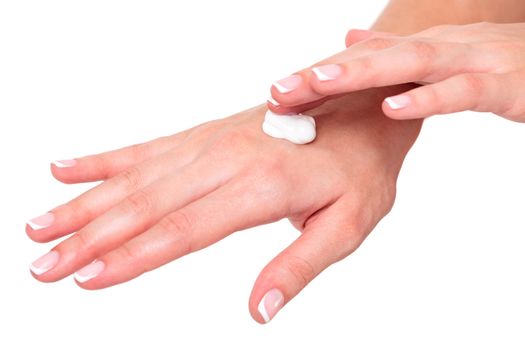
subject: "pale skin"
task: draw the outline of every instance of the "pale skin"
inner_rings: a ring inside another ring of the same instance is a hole
[[[53,176],[66,183],[101,180],[105,182],[70,202],[53,209],[56,220],[50,227],[34,231],[28,228],[29,237],[41,242],[50,241],[72,232],[76,233],[52,249],[60,255],[58,265],[36,278],[45,282],[56,281],[70,275],[95,259],[104,262],[104,270],[96,277],[80,285],[87,289],[99,289],[126,281],[215,242],[236,231],[288,217],[302,235],[268,264],[256,281],[250,301],[250,309],[254,318],[262,321],[256,310],[259,301],[270,288],[280,288],[287,302],[325,268],[354,251],[381,218],[390,210],[394,200],[396,179],[404,157],[417,136],[420,124],[412,121],[401,123],[387,119],[370,101],[379,102],[387,91],[402,91],[401,86],[383,91],[366,92],[347,96],[309,112],[318,119],[318,138],[310,145],[295,145],[287,141],[270,138],[260,130],[266,107],[260,106],[225,119],[210,122],[185,132],[130,148],[78,159],[74,167],[64,168],[52,167]]]
[[[54,177],[67,184],[103,180],[100,184],[76,198],[51,210],[54,220],[40,228],[25,227],[28,234],[36,242],[48,242],[75,232],[52,249],[54,256],[53,264],[33,276],[41,282],[54,282],[83,269],[97,259],[97,274],[90,279],[76,282],[84,289],[99,289],[125,282],[180,257],[208,246],[236,231],[286,218],[303,234],[270,262],[257,277],[249,302],[250,313],[255,320],[261,323],[265,321],[258,309],[259,302],[268,291],[278,289],[287,303],[324,269],[352,253],[386,214],[394,203],[396,182],[404,157],[417,137],[422,123],[418,120],[397,121],[385,117],[381,109],[383,99],[412,89],[416,86],[408,84],[347,94],[308,111],[318,122],[318,137],[312,144],[296,145],[269,137],[262,132],[261,125],[266,106],[259,106],[227,118],[210,122],[180,133],[106,153],[78,158],[66,167],[50,166]],[[380,31],[401,29],[389,22],[394,15],[403,23],[403,15],[395,11],[395,6],[407,10],[408,6],[400,1],[392,3],[391,14],[379,20],[375,27]],[[424,9],[426,1],[420,1],[410,10]]]
[[[269,108],[278,113],[299,112],[342,94],[370,88],[414,82],[424,85],[401,94],[387,97],[382,104],[383,113],[394,119],[413,119],[468,110],[493,113],[507,119],[518,122],[525,122],[525,49],[525,23],[499,24],[482,22],[468,25],[445,25],[432,27],[412,35],[395,35],[388,33],[354,30],[349,32],[346,39],[347,49],[329,58],[329,64],[309,67],[275,83],[271,90],[273,100],[269,100]]]

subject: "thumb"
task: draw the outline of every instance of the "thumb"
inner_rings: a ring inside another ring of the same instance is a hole
[[[355,220],[350,220],[348,207],[340,200],[309,219],[302,235],[270,262],[262,271],[256,281],[251,294],[249,304],[250,313],[255,320],[260,323],[267,323],[274,317],[279,310],[295,296],[311,281],[327,267],[347,256],[359,246],[367,235],[355,225]]]

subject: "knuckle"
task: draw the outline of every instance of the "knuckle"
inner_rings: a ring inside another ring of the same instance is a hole
[[[228,131],[220,138],[219,145],[221,145],[228,149],[237,149],[244,146],[248,140],[247,134],[243,129],[239,129],[235,128]]]
[[[248,130],[247,128],[239,127],[233,127],[216,136],[207,151],[206,155],[209,161],[218,164],[224,164],[231,160],[234,156],[238,158],[238,155],[244,153],[252,147],[253,147],[253,130]]]
[[[90,218],[93,218],[98,211],[96,207],[87,201],[84,196],[80,196],[61,206],[58,209],[61,215],[67,218],[70,218],[74,220],[83,222]]]
[[[192,219],[191,220],[190,215],[182,210],[178,210],[170,214],[162,219],[159,223],[159,225],[163,230],[172,234],[186,234],[193,231],[191,230],[194,226]]]
[[[342,227],[340,241],[338,245],[340,248],[340,259],[346,257],[357,249],[370,231],[373,226],[374,221],[374,216],[372,211],[361,209],[347,215],[347,217]]]
[[[273,157],[265,157],[256,164],[254,164],[253,170],[258,174],[265,178],[276,178],[281,179],[285,177],[285,165],[287,162],[282,158],[278,159]]]
[[[465,90],[471,97],[477,97],[482,94],[485,90],[485,83],[483,79],[479,76],[478,75],[468,74],[469,75],[465,75],[460,79],[462,79],[462,83]]]
[[[429,42],[421,40],[414,40],[407,43],[408,47],[413,54],[416,55],[417,59],[424,62],[429,62],[435,60],[438,54],[437,49],[435,45]]]
[[[151,212],[154,207],[154,201],[152,197],[151,193],[144,190],[139,190],[127,197],[124,203],[125,207],[129,209],[132,213],[137,214],[141,214]]]
[[[316,271],[312,264],[305,259],[301,257],[294,255],[286,255],[284,262],[284,267],[302,286],[306,286],[316,275]]]
[[[228,130],[223,133],[218,137],[216,139],[213,145],[213,149],[217,151],[221,152],[225,150],[238,150],[243,148],[247,145],[248,139],[247,135],[242,128],[233,128]]]
[[[375,37],[364,41],[362,44],[363,47],[373,50],[379,50],[384,49],[389,47],[393,45],[393,40],[385,37]]]
[[[129,261],[135,261],[139,259],[141,257],[142,253],[142,248],[139,246],[133,244],[125,243],[120,247],[119,252]]]
[[[118,255],[118,259],[124,259],[128,265],[132,265],[134,272],[136,276],[140,275],[153,269],[154,267],[147,265],[145,260],[148,260],[143,258],[144,254],[144,250],[142,246],[136,244],[132,244],[128,242],[122,245],[119,249],[114,251]]]
[[[90,239],[91,235],[88,231],[81,231],[72,236],[71,238],[73,241],[72,248],[79,252],[81,252],[83,257],[89,260],[96,258],[95,247],[93,239]]]
[[[346,226],[346,234],[348,239],[349,237],[352,242],[356,238],[363,236],[367,230],[368,222],[368,217],[362,212],[350,216],[350,219]]]
[[[368,72],[375,72],[374,68],[375,66],[375,61],[370,57],[362,57],[364,58],[360,58],[357,62],[358,67],[356,69],[357,71]]]
[[[287,175],[286,166],[286,161],[281,158],[280,160],[274,159],[263,159],[250,165],[249,174],[249,178],[251,182],[256,182],[257,186],[253,190],[259,198],[269,200],[277,200],[284,205],[285,201],[281,198],[277,198],[289,188],[291,182],[290,181],[291,177]]]
[[[445,107],[444,102],[445,103],[438,88],[433,85],[429,85],[418,89],[419,90],[413,95],[413,99],[416,100],[419,106],[427,106],[426,110],[430,109],[433,110],[441,110]],[[433,108],[427,108],[431,106]]]
[[[119,181],[125,188],[132,190],[140,188],[143,183],[143,176],[141,170],[135,166],[126,169],[121,172],[117,181]]]

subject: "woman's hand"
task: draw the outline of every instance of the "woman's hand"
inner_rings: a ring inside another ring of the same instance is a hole
[[[405,155],[417,136],[421,123],[416,121],[398,122],[385,118],[377,106],[386,93],[400,92],[400,87],[386,91],[371,91],[353,94],[334,100],[311,112],[318,121],[318,137],[312,144],[299,146],[286,141],[271,138],[260,130],[266,107],[260,106],[225,119],[213,121],[175,135],[119,150],[56,163],[50,168],[57,179],[68,184],[100,180],[105,181],[74,199],[29,222],[26,231],[36,242],[48,242],[76,232],[30,266],[34,277],[43,282],[54,282],[74,273],[78,284],[85,289],[98,289],[127,281],[180,257],[208,246],[236,231],[286,218],[303,234],[265,267],[256,282],[250,300],[250,313],[259,322],[267,321],[315,277],[328,266],[353,252],[393,204],[397,176]]]
[[[395,119],[425,118],[434,115],[470,110],[495,113],[512,121],[525,122],[525,23],[507,24],[478,23],[473,25],[447,26],[434,27],[416,34],[403,37],[365,31],[350,31],[347,37],[348,49],[320,63],[274,83],[271,90],[273,99],[269,101],[269,107],[277,113],[295,112],[320,104],[328,98],[353,91],[411,82],[417,82],[425,85],[402,94],[386,98],[383,103],[383,110],[386,115]]]

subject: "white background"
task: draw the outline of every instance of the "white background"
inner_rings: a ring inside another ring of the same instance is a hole
[[[5,0],[0,3],[0,87],[1,217],[4,224],[0,236],[0,349],[193,349],[228,348],[251,349],[523,349],[525,345],[525,293],[524,270],[525,126],[488,115],[467,113],[428,120],[401,173],[396,207],[354,255],[328,269],[282,310],[270,324],[262,326],[251,320],[246,303],[253,283],[261,268],[298,235],[286,221],[236,234],[212,247],[179,260],[128,283],[99,291],[83,291],[69,278],[54,284],[42,284],[31,278],[27,265],[54,245],[34,244],[24,233],[25,221],[83,192],[93,185],[62,185],[49,174],[49,161],[102,151],[172,133],[213,118],[223,117],[265,101],[271,82],[342,49],[347,29],[368,27],[387,1],[201,1],[43,1]]]

